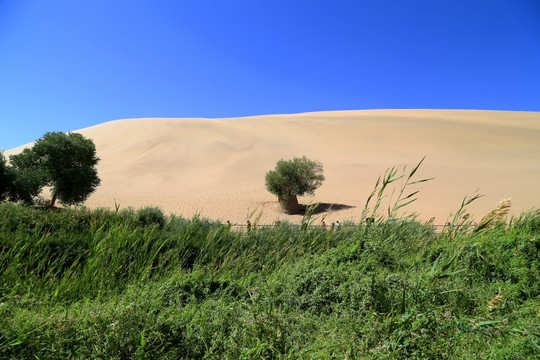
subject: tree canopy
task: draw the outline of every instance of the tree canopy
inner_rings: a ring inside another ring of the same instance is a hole
[[[301,158],[295,158],[286,161],[282,159],[278,161],[274,170],[267,172],[266,177],[266,187],[268,191],[277,196],[283,208],[291,213],[298,211],[298,205],[297,196],[301,196],[306,194],[313,195],[315,190],[324,182],[323,167],[320,162],[311,160],[304,156]]]
[[[33,147],[10,157],[10,161],[14,171],[13,183],[16,190],[15,200],[29,202],[40,193],[44,186],[50,186],[52,194],[50,206],[54,206],[56,199],[67,205],[77,204],[87,199],[90,194],[94,192],[100,181],[97,172],[96,166],[100,159],[96,155],[96,149],[93,141],[77,133],[49,132],[36,141]]]
[[[3,201],[9,197],[10,189],[12,181],[10,174],[10,168],[7,166],[5,158],[2,151],[0,151],[0,201]]]

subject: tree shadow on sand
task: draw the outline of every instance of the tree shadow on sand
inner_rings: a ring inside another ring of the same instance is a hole
[[[299,207],[299,214],[304,216],[309,209],[312,214],[319,214],[321,213],[345,210],[357,207],[350,205],[335,203],[317,203],[313,204],[304,205],[302,203]]]

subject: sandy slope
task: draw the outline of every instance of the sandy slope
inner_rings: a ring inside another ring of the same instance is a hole
[[[540,112],[471,111],[451,110],[364,110],[263,116],[221,119],[164,119],[158,118],[117,120],[78,131],[95,141],[100,159],[99,174],[103,183],[85,204],[90,207],[114,207],[115,200],[121,207],[155,205],[171,212],[190,217],[196,213],[215,219],[244,223],[251,212],[262,213],[260,223],[271,223],[277,219],[299,221],[300,216],[287,216],[278,211],[275,197],[265,190],[264,181],[265,173],[274,167],[277,160],[305,155],[323,162],[326,180],[314,197],[300,198],[302,203],[317,202],[339,205],[334,208],[343,208],[327,214],[327,222],[358,219],[376,180],[387,168],[395,165],[412,167],[426,154],[426,159],[416,178],[435,177],[432,181],[410,189],[420,191],[418,201],[405,209],[409,212],[417,212],[424,221],[435,216],[438,223],[444,223],[450,213],[456,211],[465,195],[473,195],[476,189],[485,196],[468,208],[479,218],[496,205],[500,199],[512,197],[513,213],[540,206]]]

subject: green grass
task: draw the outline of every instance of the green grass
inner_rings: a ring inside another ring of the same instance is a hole
[[[174,216],[165,217],[159,208],[115,210],[62,209],[53,212],[7,203],[0,204],[0,358],[11,359],[202,359],[340,359],[351,358],[396,359],[532,359],[540,356],[540,210],[534,210],[488,229],[472,232],[456,227],[446,232],[435,232],[430,224],[419,223],[412,218],[398,218],[393,210],[407,199],[388,209],[389,218],[377,217],[375,224],[358,224],[327,232],[316,226],[301,229],[290,223],[243,232],[198,216],[188,219]]]

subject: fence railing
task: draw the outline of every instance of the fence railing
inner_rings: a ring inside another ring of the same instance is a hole
[[[288,226],[293,226],[299,229],[303,228],[307,228],[312,229],[319,228],[325,230],[338,230],[346,228],[350,229],[355,228],[359,226],[359,224],[324,224],[326,225],[320,224],[297,224],[287,223]],[[265,228],[276,228],[284,224],[281,223],[277,223],[275,224],[250,224],[252,225],[244,224],[223,224],[228,227],[232,229],[236,229],[241,231],[246,230],[253,230]],[[428,225],[435,229],[441,230],[445,228],[459,229],[466,228],[474,229],[478,225],[474,224],[462,225],[440,224],[432,224]],[[367,224],[373,226],[377,226],[374,224]]]

